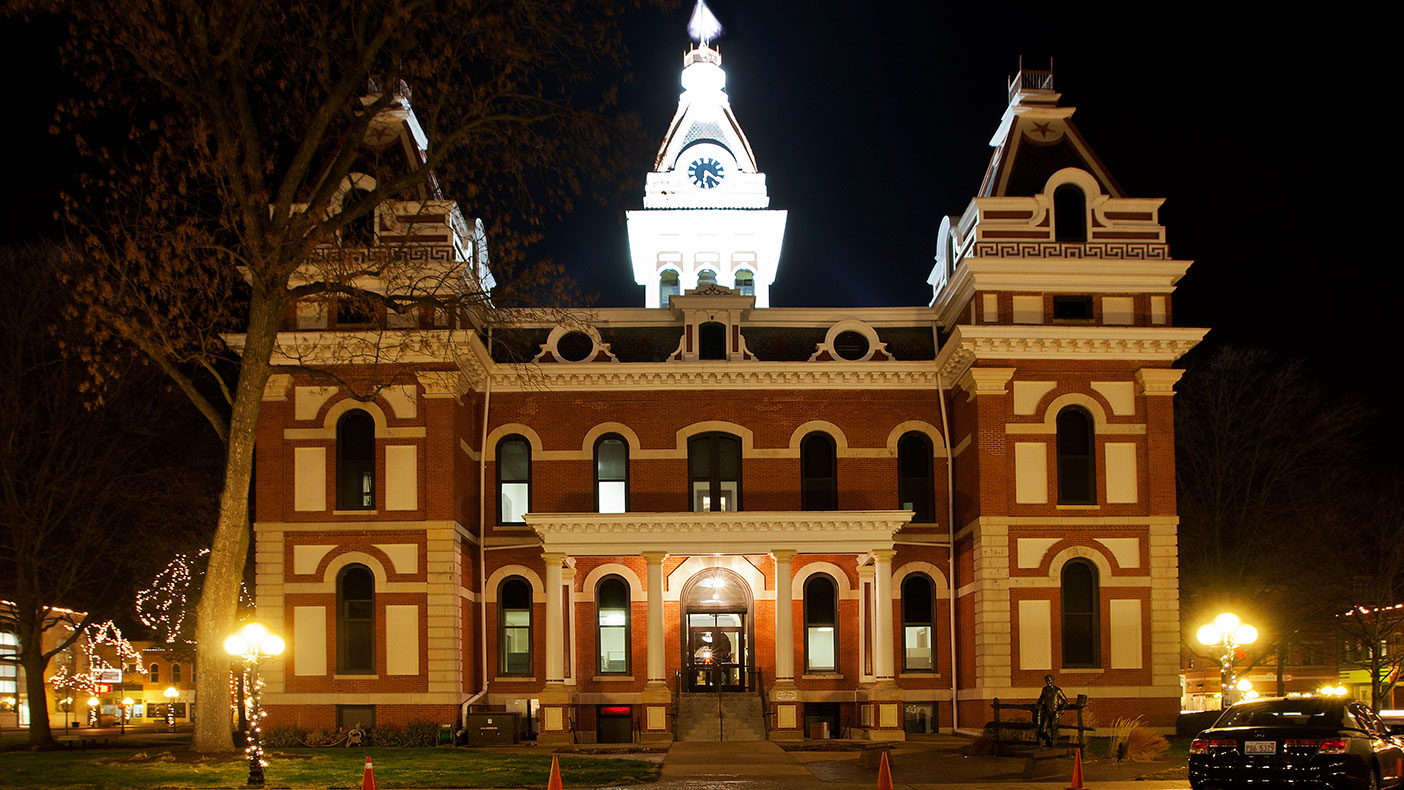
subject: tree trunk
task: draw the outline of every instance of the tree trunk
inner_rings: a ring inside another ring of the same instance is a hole
[[[33,641],[26,641],[21,647],[21,661],[26,677],[26,692],[28,697],[29,719],[29,745],[34,748],[54,748],[56,744],[51,731],[48,712],[45,682],[45,670],[48,662],[43,653],[42,632],[37,628],[26,628],[33,636],[26,634]]]
[[[212,544],[202,593],[197,608],[197,638],[196,691],[192,750],[199,752],[233,752],[234,748],[231,732],[228,674],[230,657],[223,652],[223,641],[234,631],[240,588],[246,564],[250,535],[249,493],[254,461],[254,447],[264,389],[270,374],[270,360],[282,307],[255,293],[250,306],[250,318],[229,425],[225,478],[221,495],[218,521]]]

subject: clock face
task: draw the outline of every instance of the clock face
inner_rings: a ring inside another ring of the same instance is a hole
[[[704,189],[710,189],[719,186],[725,175],[725,167],[716,159],[706,156],[702,156],[695,160],[689,165],[688,172],[689,177],[694,186]]]

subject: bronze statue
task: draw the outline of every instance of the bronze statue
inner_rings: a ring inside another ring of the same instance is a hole
[[[1036,705],[1035,722],[1037,741],[1043,746],[1054,746],[1058,736],[1059,718],[1068,701],[1066,695],[1054,682],[1055,678],[1051,673],[1045,676],[1045,686],[1041,692]]]

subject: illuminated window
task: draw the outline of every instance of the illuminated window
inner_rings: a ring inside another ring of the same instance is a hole
[[[807,672],[834,672],[838,671],[837,656],[837,584],[826,574],[814,574],[806,580],[803,599],[805,634],[805,667]]]
[[[375,474],[375,425],[370,413],[357,409],[346,412],[337,422],[337,507],[341,510],[370,510],[375,508],[374,478]]]
[[[171,666],[171,683],[180,683],[182,679],[181,665],[177,663],[173,663]]]
[[[901,589],[901,603],[903,634],[903,670],[908,671],[934,671],[934,616],[935,606],[934,585],[928,576],[918,573],[911,573],[904,578]]]
[[[9,631],[0,630],[0,656],[8,660],[0,661],[0,695],[17,696],[18,692],[18,665],[19,643],[17,635]]]
[[[719,322],[705,322],[700,325],[698,330],[699,340],[698,338],[699,360],[727,360],[726,326]]]
[[[1087,240],[1087,218],[1086,201],[1083,191],[1075,185],[1066,183],[1055,189],[1053,198],[1054,212],[1055,240],[1061,242],[1082,242]]]
[[[697,284],[699,288],[708,285],[715,285],[717,282],[717,277],[715,271],[708,269],[704,269],[698,272],[698,277]]]
[[[680,293],[679,275],[677,271],[671,270],[665,270],[660,274],[659,301],[659,307],[668,307],[670,304],[670,298]]]
[[[597,669],[600,674],[628,674],[630,670],[630,596],[628,583],[619,576],[608,576],[600,581],[595,590],[597,618]]]
[[[532,589],[530,583],[519,575],[504,579],[498,590],[499,613],[499,675],[530,675],[532,671]]]
[[[338,575],[337,586],[338,607],[337,612],[337,672],[345,674],[373,674],[375,670],[375,582],[373,574],[368,567],[358,564],[345,566]]]
[[[934,523],[934,491],[932,442],[926,434],[918,432],[907,432],[898,440],[898,486],[899,508],[914,512],[912,521],[916,523]]]
[[[600,438],[595,445],[595,470],[596,510],[600,513],[623,513],[628,511],[628,472],[629,464],[627,443],[618,434],[610,434]]]
[[[705,433],[690,438],[688,445],[691,510],[695,512],[722,511],[738,511],[741,505],[740,468],[741,464],[740,439],[732,435],[720,433]]]
[[[530,510],[531,464],[531,451],[529,442],[521,435],[511,435],[500,440],[496,449],[497,484],[499,497],[498,524],[525,524],[524,515]]]
[[[1095,504],[1094,422],[1090,414],[1080,407],[1066,407],[1057,414],[1056,423],[1057,484],[1059,504]]]
[[[1099,598],[1097,572],[1095,566],[1082,558],[1067,562],[1062,571],[1061,589],[1062,623],[1062,655],[1064,667],[1100,667],[1099,652]]]
[[[837,508],[836,447],[834,440],[827,433],[814,432],[805,436],[801,443],[801,510],[833,510]]]
[[[742,269],[736,272],[734,280],[735,287],[743,295],[754,295],[755,291],[755,286],[754,275],[750,270]]]
[[[149,683],[156,684],[161,682],[160,664],[156,663],[151,663],[148,669]]]

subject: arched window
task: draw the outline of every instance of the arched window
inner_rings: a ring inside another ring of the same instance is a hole
[[[934,523],[934,490],[932,442],[926,434],[914,431],[905,433],[898,441],[898,486],[899,508],[914,512],[912,521],[918,523]]]
[[[715,285],[717,282],[717,277],[715,271],[708,269],[703,269],[698,272],[697,284],[699,288],[708,285]]]
[[[1080,407],[1066,407],[1059,412],[1056,419],[1056,439],[1058,504],[1096,504],[1096,483],[1094,455],[1095,440],[1093,428],[1094,422],[1090,414]]]
[[[370,414],[363,410],[354,409],[345,413],[337,422],[337,507],[341,510],[370,510],[375,508],[375,424]]]
[[[499,496],[498,523],[506,525],[520,525],[525,523],[524,516],[530,509],[531,467],[531,450],[529,442],[521,435],[509,435],[500,440],[496,449],[497,488]]]
[[[368,207],[365,214],[352,218],[341,230],[342,243],[346,246],[371,246],[375,240],[375,208]],[[342,198],[342,213],[361,210],[371,200],[369,191],[353,187]]]
[[[814,574],[805,581],[803,601],[805,634],[805,668],[807,672],[837,672],[837,586],[832,578],[824,574]]]
[[[156,684],[161,682],[160,678],[161,676],[159,663],[151,663],[149,666],[149,683]]]
[[[364,565],[352,564],[341,570],[337,583],[338,606],[337,611],[337,672],[345,674],[374,674],[375,667],[375,579],[370,569]]]
[[[1062,655],[1064,667],[1100,667],[1099,650],[1099,598],[1097,570],[1089,561],[1077,559],[1069,562],[1063,567],[1061,584],[1062,630]]]
[[[901,603],[903,634],[903,671],[934,671],[934,625],[935,599],[933,582],[925,574],[911,573],[904,578],[901,589]]]
[[[596,510],[600,513],[623,513],[628,511],[628,446],[624,439],[616,434],[609,434],[598,439],[595,445],[595,476]]]
[[[630,594],[627,582],[619,576],[607,576],[598,583],[595,592],[597,619],[597,671],[601,674],[628,674],[630,670]]]
[[[181,665],[177,663],[173,663],[171,666],[171,683],[180,683],[182,679],[181,676]]]
[[[691,508],[692,512],[725,511],[738,511],[741,505],[740,468],[741,464],[740,439],[733,435],[721,433],[705,433],[689,438],[688,447]]]
[[[532,671],[532,647],[533,635],[532,588],[527,580],[519,576],[514,576],[501,581],[498,592],[499,626],[499,675],[530,675]]]
[[[699,360],[727,360],[727,349],[726,326],[721,322],[703,322],[698,329],[699,338],[698,342]]]
[[[825,433],[816,431],[805,436],[801,443],[801,510],[833,510],[837,508],[836,445],[832,437]]]
[[[671,296],[677,296],[680,292],[679,273],[674,270],[665,270],[660,274],[659,297],[659,307],[669,307]]]
[[[736,271],[734,279],[735,288],[739,291],[741,295],[754,295],[755,291],[754,273],[746,269]]]
[[[1054,212],[1055,240],[1061,242],[1082,242],[1087,240],[1087,213],[1085,196],[1082,190],[1074,184],[1065,183],[1055,189],[1053,198]]]

